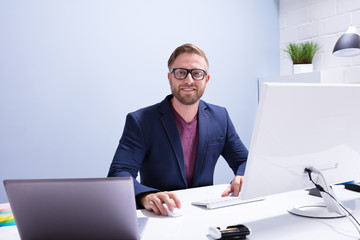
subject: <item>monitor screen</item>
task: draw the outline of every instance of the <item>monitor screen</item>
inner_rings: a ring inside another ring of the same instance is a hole
[[[335,184],[360,179],[360,85],[350,84],[286,83],[264,83],[263,85],[251,142],[249,150],[249,155],[242,188],[242,199],[249,199],[289,191],[314,187],[304,169],[311,166],[322,172],[328,184]]]

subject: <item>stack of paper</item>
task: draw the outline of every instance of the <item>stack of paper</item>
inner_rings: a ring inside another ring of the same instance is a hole
[[[6,226],[10,226],[15,225],[15,221],[12,213],[11,210],[9,203],[2,203],[4,204],[0,204],[0,227]]]

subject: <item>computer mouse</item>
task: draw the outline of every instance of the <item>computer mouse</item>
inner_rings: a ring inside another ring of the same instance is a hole
[[[210,227],[209,230],[209,232],[210,236],[214,238],[215,239],[221,239],[222,235],[221,237],[221,233],[219,229],[219,228],[214,227]]]
[[[168,214],[168,216],[173,217],[177,217],[182,216],[182,210],[176,207],[173,208],[175,209],[171,212],[168,208],[166,204],[163,204],[163,205],[166,210]]]

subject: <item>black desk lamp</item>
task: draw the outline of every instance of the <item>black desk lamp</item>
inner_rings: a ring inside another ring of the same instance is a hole
[[[354,26],[349,26],[349,27],[346,32],[337,41],[333,50],[333,54],[336,56],[347,57],[355,56],[360,54],[360,37],[356,32],[356,27]]]

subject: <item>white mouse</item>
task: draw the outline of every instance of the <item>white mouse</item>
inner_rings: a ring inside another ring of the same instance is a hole
[[[214,238],[215,239],[221,239],[222,236],[220,230],[218,228],[214,227],[210,227],[209,230],[209,232],[210,236]]]
[[[182,210],[176,207],[173,208],[175,209],[171,212],[168,208],[166,204],[163,204],[163,205],[166,210],[168,214],[168,216],[173,217],[178,217],[182,215]]]

